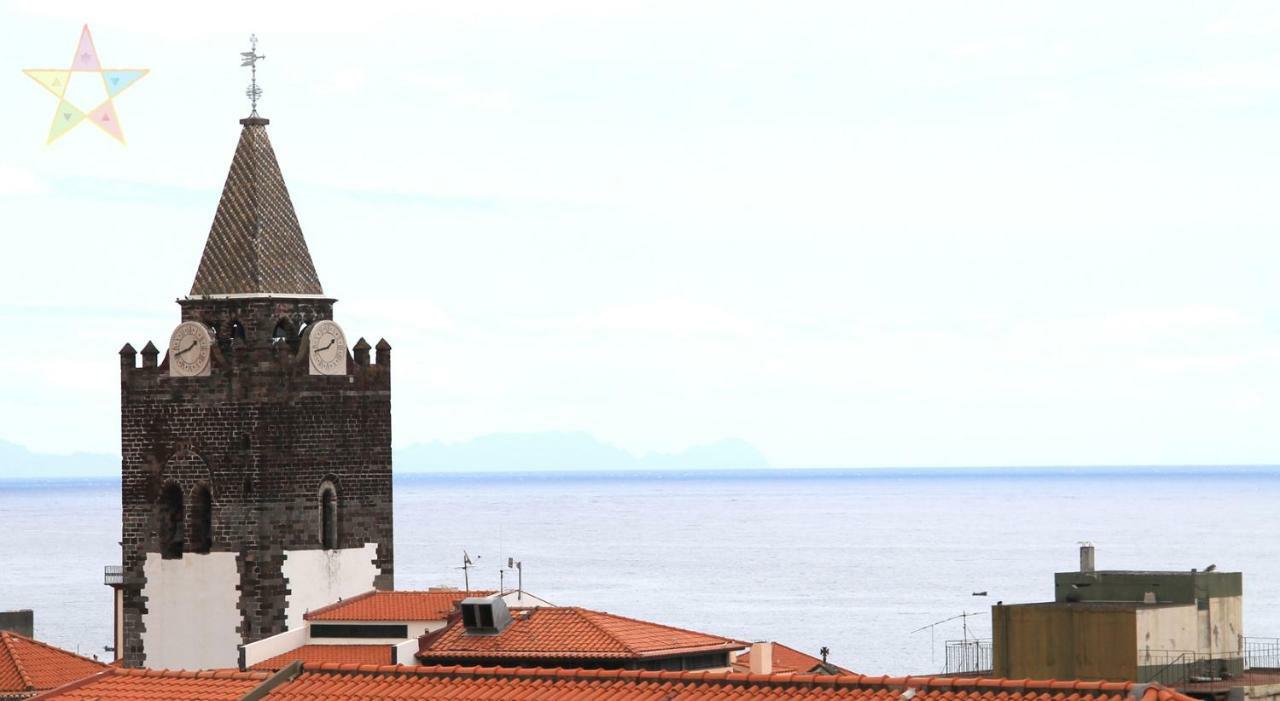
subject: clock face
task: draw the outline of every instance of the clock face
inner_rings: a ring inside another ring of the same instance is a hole
[[[345,375],[347,370],[347,345],[342,330],[335,322],[328,320],[321,320],[311,326],[309,336],[310,373],[314,375]]]
[[[188,321],[181,324],[176,328],[171,337],[168,354],[170,375],[176,377],[208,376],[210,372],[210,351],[213,339],[208,329],[198,322]]]

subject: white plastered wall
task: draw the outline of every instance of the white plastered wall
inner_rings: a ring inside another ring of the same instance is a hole
[[[1197,649],[1198,626],[1196,608],[1194,604],[1174,606],[1164,606],[1136,609],[1136,631],[1139,651],[1192,651]]]
[[[282,570],[289,593],[286,598],[286,627],[291,629],[303,626],[305,612],[372,589],[378,572],[374,562],[376,555],[376,544],[368,543],[360,548],[328,550],[286,550]]]
[[[1241,595],[1229,597],[1214,597],[1209,599],[1209,625],[1211,640],[1211,652],[1216,655],[1227,655],[1241,652],[1240,645],[1243,634],[1243,603]]]
[[[238,662],[237,646],[241,641],[237,628],[241,617],[237,608],[239,579],[235,553],[216,552],[205,554],[185,554],[182,558],[164,559],[157,553],[148,553],[144,565],[146,581],[142,592],[146,600],[146,612],[142,617],[143,626],[142,640],[146,656],[145,663],[149,668],[196,669],[236,667]]]

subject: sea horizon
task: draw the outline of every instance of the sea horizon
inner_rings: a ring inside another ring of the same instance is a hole
[[[541,479],[545,480],[658,479],[772,478],[803,479],[878,477],[908,478],[961,477],[1058,477],[1107,475],[1200,476],[1280,476],[1280,464],[1176,464],[1118,465],[1078,465],[925,467],[796,467],[683,469],[679,468],[530,470],[466,470],[452,471],[397,469],[392,476],[397,481],[460,480],[494,478]],[[52,475],[43,477],[25,476],[11,477],[0,475],[0,485],[89,484],[119,483],[119,475]]]

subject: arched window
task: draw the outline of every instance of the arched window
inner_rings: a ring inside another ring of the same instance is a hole
[[[243,324],[238,320],[234,320],[231,325],[231,338],[234,340],[244,341],[246,336]]]
[[[282,318],[277,323],[272,334],[272,343],[278,343],[286,341],[290,338],[292,327],[288,319]]]
[[[326,481],[322,486],[319,494],[320,528],[320,539],[323,549],[333,549],[337,547],[338,539],[338,503],[336,491],[332,484]]]
[[[157,504],[158,529],[160,540],[160,550],[163,558],[181,558],[183,554],[185,538],[184,527],[184,514],[183,497],[181,489],[175,483],[168,483],[163,489]]]
[[[211,493],[208,486],[203,484],[197,486],[192,493],[191,503],[192,519],[192,534],[191,551],[197,553],[208,553],[212,546],[213,538],[213,506]]]

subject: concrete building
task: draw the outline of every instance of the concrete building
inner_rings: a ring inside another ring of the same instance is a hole
[[[393,588],[390,345],[381,340],[374,349],[362,338],[351,346],[334,318],[335,299],[324,294],[266,130],[269,121],[254,114],[243,120],[239,139],[190,293],[179,300],[180,318],[163,352],[150,342],[139,352],[127,343],[120,352],[123,547],[121,571],[108,581],[119,588],[119,648],[127,667],[235,668],[238,647],[301,625],[305,611],[375,588]]]
[[[1243,670],[1242,574],[1235,572],[1199,571],[1101,571],[1092,569],[1093,547],[1082,547],[1081,570],[1055,574],[1055,601],[1015,605],[998,604],[992,608],[993,669],[995,676],[1014,678],[1058,678],[1183,682],[1191,678],[1221,678],[1240,675]]]

